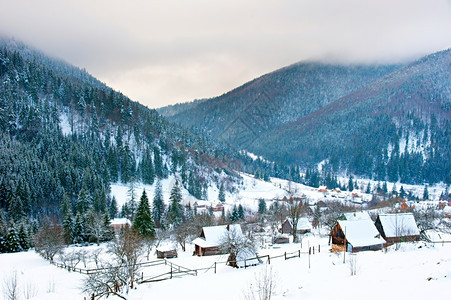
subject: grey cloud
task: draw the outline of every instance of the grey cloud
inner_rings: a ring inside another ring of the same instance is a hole
[[[411,59],[451,46],[451,1],[439,0],[386,0],[372,1],[350,0],[282,0],[216,1],[198,0],[190,1],[182,0],[148,1],[93,0],[65,1],[50,0],[34,1],[3,1],[0,13],[0,30],[35,46],[52,55],[57,56],[86,69],[104,81],[133,98],[151,107],[199,98],[218,95],[259,75],[301,60],[312,59],[347,63],[358,62],[392,62]]]

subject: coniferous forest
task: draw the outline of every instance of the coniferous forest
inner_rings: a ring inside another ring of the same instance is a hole
[[[239,177],[231,167],[241,165],[239,155],[229,156],[206,141],[169,122],[155,111],[134,102],[95,79],[85,71],[53,59],[14,40],[2,40],[0,44],[0,236],[1,252],[13,252],[29,248],[32,243],[30,236],[48,219],[62,225],[66,243],[99,241],[98,226],[108,231],[109,220],[118,214],[117,200],[110,197],[110,183],[118,182],[128,184],[135,182],[151,184],[176,172],[181,179],[180,184],[196,197],[202,199],[208,186],[221,184],[229,190],[233,190],[233,184],[239,181]],[[102,238],[108,238],[109,234],[101,234]]]

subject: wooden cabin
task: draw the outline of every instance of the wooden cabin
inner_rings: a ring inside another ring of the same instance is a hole
[[[173,258],[178,256],[176,248],[172,246],[168,247],[169,246],[164,247],[164,246],[162,247],[158,247],[156,250],[157,258]]]
[[[274,236],[273,243],[274,244],[280,244],[289,243],[289,235],[285,234],[280,234],[275,237]]]
[[[377,229],[371,220],[365,219],[355,220],[351,221],[343,220],[338,220],[331,232],[330,235],[332,242],[332,250],[339,251],[355,252],[373,250],[381,250],[386,241],[381,236]]]
[[[412,213],[398,213],[396,214],[379,214],[376,220],[375,225],[378,230],[383,238],[390,244],[407,241],[419,241],[420,233],[416,224],[416,222]]]
[[[308,219],[309,218],[304,217],[303,218],[299,218],[297,223],[296,232],[300,234],[304,234],[310,232],[311,232],[312,226]],[[291,219],[287,218],[282,224],[280,231],[283,234],[291,234],[293,229],[292,223]]]
[[[193,241],[195,248],[193,255],[204,256],[213,255],[224,254],[220,247],[223,240],[229,232],[233,231],[236,235],[243,235],[240,224],[233,224],[231,225],[226,225],[203,227],[200,236]]]

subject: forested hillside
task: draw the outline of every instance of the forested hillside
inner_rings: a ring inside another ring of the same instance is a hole
[[[296,120],[313,112],[337,99],[374,81],[397,68],[397,65],[381,66],[367,66],[363,65],[349,66],[342,66],[317,63],[298,63],[265,75],[241,86],[221,96],[202,102],[183,104],[178,109],[179,113],[172,115],[167,108],[161,108],[160,112],[170,115],[170,119],[186,127],[205,128],[213,137],[218,138],[238,148],[244,148],[252,152],[253,148],[248,141],[253,139],[283,125]],[[243,132],[243,127],[247,130],[252,132]],[[244,133],[245,139],[241,138]],[[186,110],[181,110],[182,106]]]
[[[72,235],[67,242],[90,240],[87,228],[90,220],[104,220],[108,225],[108,219],[116,216],[117,208],[109,193],[111,182],[127,183],[138,182],[149,184],[173,174],[180,180],[180,185],[200,200],[209,186],[223,186],[225,190],[232,191],[240,179],[230,165],[240,165],[239,160],[219,151],[205,140],[169,122],[155,111],[134,102],[95,79],[86,72],[61,61],[49,58],[41,53],[13,40],[0,40],[0,248],[4,245],[1,240],[11,232],[19,230],[19,223],[23,232],[37,229],[37,222],[49,217],[55,218],[73,230],[84,231]],[[24,243],[20,248],[25,249]]]
[[[284,68],[256,79],[224,95],[188,107],[169,118],[195,131],[201,128],[213,137],[239,149],[243,149],[282,165],[296,166],[304,170],[315,168],[318,163],[323,162],[324,172],[349,173],[379,180],[397,181],[420,184],[424,183],[451,182],[451,170],[449,161],[451,145],[450,138],[450,50],[428,56],[408,65],[374,66],[342,66],[317,63],[302,63]]]
[[[449,159],[451,155],[451,76],[451,51],[447,50],[428,56],[396,71],[365,87],[337,100],[317,111],[286,126],[273,131],[265,140],[256,141],[256,147],[270,157],[282,158],[289,163],[301,163],[306,164],[318,162],[327,159],[326,167],[335,170],[343,170],[379,180],[400,181],[406,183],[424,183],[451,182],[451,165]]]

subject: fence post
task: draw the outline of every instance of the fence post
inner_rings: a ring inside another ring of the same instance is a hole
[[[173,273],[172,264],[169,266],[171,266],[170,273],[170,279],[172,279]]]
[[[320,245],[318,245],[318,253],[320,253]]]
[[[284,253],[285,261],[287,259],[286,256],[286,252]]]
[[[310,258],[311,252],[309,247],[309,253],[308,257],[309,265],[309,270],[311,266],[310,262]]]
[[[300,257],[300,250],[298,250],[298,257]]]
[[[270,264],[270,255],[268,255],[268,264]]]
[[[216,269],[216,261],[214,264],[214,271],[215,275],[217,270]]]
[[[313,245],[313,256],[315,253],[315,249]]]

